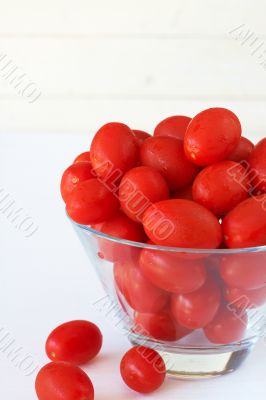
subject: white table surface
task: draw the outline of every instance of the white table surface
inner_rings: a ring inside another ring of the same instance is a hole
[[[64,207],[59,194],[59,185],[61,173],[72,160],[76,154],[86,149],[91,139],[87,135],[3,134],[0,138],[0,186],[15,202],[16,206],[32,217],[39,228],[32,237],[26,238],[23,232],[16,230],[14,225],[0,210],[0,246],[1,252],[0,307],[0,399],[31,400],[36,399],[34,388],[35,373],[26,377],[23,369],[15,365],[1,348],[2,332],[8,332],[17,347],[21,347],[25,356],[31,356],[35,366],[44,364],[48,361],[44,352],[44,344],[49,331],[60,323],[74,319],[88,319],[99,324],[104,336],[104,345],[100,356],[85,369],[93,381],[97,400],[116,400],[141,398],[141,396],[131,391],[122,383],[119,373],[119,361],[123,354],[129,347],[128,340],[118,332],[111,320],[107,320],[92,304],[104,295],[103,290],[78,239],[64,214]],[[171,400],[175,399],[190,400],[237,399],[264,399],[266,392],[266,348],[263,343],[259,343],[244,365],[235,373],[214,380],[189,382],[168,380],[162,389],[148,396],[149,399]]]

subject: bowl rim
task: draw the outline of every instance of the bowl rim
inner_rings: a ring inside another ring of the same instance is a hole
[[[187,248],[183,248],[167,246],[155,245],[147,243],[137,242],[119,238],[109,235],[94,229],[86,225],[80,224],[71,219],[66,211],[67,217],[74,226],[75,227],[92,234],[100,238],[109,240],[116,243],[123,244],[129,246],[149,249],[151,250],[164,251],[176,253],[199,254],[216,254],[223,255],[247,253],[256,253],[266,251],[266,245],[262,246],[243,248],[221,249],[207,249]]]

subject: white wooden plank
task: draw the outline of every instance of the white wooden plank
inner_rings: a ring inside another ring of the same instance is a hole
[[[241,46],[239,42],[232,39],[210,39],[206,40],[196,39],[187,43],[186,39],[174,39],[166,41],[155,39],[138,39],[122,40],[118,38],[105,39],[93,38],[82,38],[66,40],[41,38],[29,39],[0,39],[0,52],[6,53],[18,67],[26,73],[28,78],[33,80],[46,98],[52,98],[58,96],[62,98],[142,98],[168,98],[234,99],[249,99],[266,98],[266,70],[259,63],[257,55],[251,56],[251,49],[247,46]],[[0,73],[0,96],[17,96],[14,85],[10,85],[2,78]],[[5,64],[0,61],[0,69]]]
[[[92,136],[100,126],[107,122],[114,121],[120,121],[125,123],[132,127],[146,130],[151,133],[155,126],[161,119],[174,114],[194,115],[205,108],[216,106],[221,106],[229,108],[239,116],[243,127],[243,134],[248,136],[257,140],[262,137],[266,136],[266,119],[265,114],[266,102],[220,101],[222,100],[211,101],[179,100],[175,101],[147,100],[78,100],[67,100],[63,101],[57,100],[40,100],[33,104],[28,104],[22,100],[0,100],[0,133],[13,132],[32,132],[38,134],[38,132],[63,133],[75,133],[84,135],[84,149],[88,145]]]
[[[242,23],[247,23],[260,34],[266,33],[265,18],[265,0],[246,1],[240,0],[200,0],[166,0],[162,1],[146,0],[75,0],[48,0],[44,1],[38,0],[9,0],[2,3],[0,19],[0,32],[7,34],[21,33],[26,34],[82,34],[145,35],[155,34],[164,35],[174,34],[181,35],[224,35],[232,28]]]

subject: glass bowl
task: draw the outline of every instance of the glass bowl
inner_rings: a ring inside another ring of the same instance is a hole
[[[165,362],[168,374],[174,377],[187,379],[208,378],[225,374],[236,370],[245,359],[259,338],[263,337],[266,325],[265,307],[266,299],[266,246],[246,249],[224,249],[206,250],[165,247],[128,241],[109,236],[87,226],[77,224],[70,220],[82,243],[91,262],[95,269],[106,292],[106,296],[95,303],[101,312],[126,335],[133,345],[141,345],[153,348],[161,354]]]

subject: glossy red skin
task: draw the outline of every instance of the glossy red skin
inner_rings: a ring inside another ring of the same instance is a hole
[[[165,136],[172,137],[179,140],[183,141],[186,130],[191,120],[191,118],[186,116],[171,116],[161,121],[156,127],[154,131],[154,136]]]
[[[140,268],[130,261],[122,263],[115,262],[114,267],[114,276],[117,287],[124,296],[130,307],[137,311],[145,313],[155,313],[161,311],[166,305],[169,299],[169,297],[167,293],[154,285],[144,277],[140,270]]]
[[[91,164],[88,162],[83,161],[75,164],[73,164],[66,169],[63,174],[61,180],[60,189],[62,197],[65,202],[66,203],[69,196],[77,186],[79,183],[89,179],[95,178],[94,177],[91,171]]]
[[[264,138],[255,146],[248,159],[249,166],[251,171],[249,175],[254,177],[253,184],[255,188],[256,194],[259,194],[266,193],[266,138]]]
[[[192,185],[190,185],[175,191],[172,193],[171,198],[180,199],[192,200]]]
[[[199,289],[191,293],[183,294],[172,294],[171,309],[173,315],[179,324],[189,329],[195,329],[202,328],[212,321],[219,308],[221,300],[221,291],[215,279],[209,276],[204,285]]]
[[[166,370],[164,362],[160,355],[153,349],[137,346],[129,350],[122,358],[120,366],[120,370],[122,378],[128,387],[137,392],[142,393],[150,393],[158,389],[164,382],[166,375]]]
[[[223,306],[218,312],[213,319],[208,325],[204,327],[204,332],[209,341],[216,344],[224,344],[224,345],[239,341],[244,338],[245,333],[248,319],[246,312],[241,313],[241,318],[237,315]]]
[[[132,131],[127,125],[115,122],[113,123],[109,123],[101,127],[95,135],[91,144],[90,153],[91,163],[98,177],[105,178],[113,171],[117,169],[123,174],[136,165],[139,155],[139,148]]]
[[[259,196],[254,196],[242,202],[227,214],[223,220],[222,224],[224,235],[224,242],[228,248],[236,248],[253,247],[266,245],[266,195],[264,194]]]
[[[140,150],[140,160],[142,164],[156,169],[163,175],[167,182],[170,189],[173,190],[177,190],[190,184],[198,173],[198,168],[186,158],[184,151],[182,142],[172,137],[158,136],[146,139]]]
[[[237,162],[246,161],[251,153],[254,147],[254,144],[248,139],[242,136],[238,144],[231,154],[226,159]]]
[[[191,331],[179,325],[175,320],[169,311],[167,309],[161,311],[157,313],[144,313],[134,312],[134,331],[138,334],[151,337],[158,340],[171,341],[179,340],[190,333]]]
[[[171,252],[159,251],[147,249],[143,249],[141,252],[139,262],[142,273],[148,279],[155,285],[164,290],[174,293],[188,293],[199,289],[204,283],[207,277],[206,268],[203,261],[201,259],[197,260],[187,260],[183,259]]]
[[[145,213],[143,219],[143,223],[145,231],[150,240],[159,245],[187,248],[207,249],[219,247],[222,240],[222,230],[218,220],[209,210],[193,201],[180,199],[171,199],[159,202],[149,208]]]
[[[262,306],[266,301],[266,286],[260,288],[251,290],[247,290],[239,288],[233,287],[225,287],[224,295],[230,306],[243,310],[256,308]]]
[[[256,253],[252,252],[253,253],[242,253],[227,255],[222,258],[220,266],[220,274],[225,283],[229,286],[234,287],[241,288],[247,290],[257,289],[266,286],[266,252],[260,252]]]
[[[154,168],[145,166],[140,166],[132,169],[125,174],[120,184],[119,191],[119,198],[122,210],[128,217],[137,222],[141,222],[144,212],[152,203],[169,198],[169,190],[166,182],[162,175]]]
[[[226,160],[214,164],[205,168],[198,174],[193,183],[192,192],[193,200],[204,206],[216,215],[219,216],[226,214],[242,201],[249,197],[249,179],[247,175],[246,170],[243,166],[235,162]]]
[[[78,155],[75,159],[73,163],[76,163],[84,161],[90,162],[90,153],[91,152],[88,151],[84,152]]]
[[[91,322],[82,320],[76,320],[67,322],[59,326],[52,331],[48,337],[46,343],[46,355],[53,361],[63,361],[72,363],[78,365],[86,363],[95,357],[99,352],[102,346],[102,336],[101,332],[97,326]]]
[[[211,108],[201,112],[194,117],[188,127],[184,139],[184,147],[187,158],[191,161],[200,166],[210,165],[225,159],[231,154],[238,144],[241,136],[241,125],[236,115],[229,110],[222,108]]]
[[[62,362],[51,362],[43,367],[39,372],[36,378],[35,385],[36,392],[39,400],[94,400],[94,389],[90,379],[83,370],[73,364]]]
[[[115,215],[119,208],[119,202],[115,196],[100,182],[96,179],[90,179],[82,182],[76,187],[68,198],[66,209],[69,216],[71,218],[77,223],[87,225],[103,222]]]
[[[132,131],[136,141],[139,147],[141,146],[144,141],[145,140],[150,137],[152,136],[148,133],[144,131],[140,130],[133,129]]]
[[[132,241],[137,242],[145,242],[147,238],[144,232],[142,225],[138,224],[130,219],[124,214],[121,211],[112,218],[103,223],[101,228],[101,232],[114,237],[118,238]],[[101,254],[102,258],[112,262],[117,261],[123,262],[133,257],[133,253],[139,253],[139,249],[135,247],[117,243],[103,238],[97,238],[99,247],[99,251]]]

